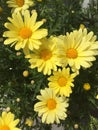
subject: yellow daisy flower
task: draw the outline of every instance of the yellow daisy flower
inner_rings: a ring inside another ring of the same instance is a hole
[[[33,0],[7,0],[8,7],[11,7],[12,8],[12,12],[16,11],[15,12],[23,11],[29,8],[29,7],[34,5],[34,4]]]
[[[30,58],[29,63],[30,61],[31,67],[32,68],[38,67],[36,68],[38,68],[38,72],[43,72],[44,75],[48,74],[49,75],[50,75],[52,70],[56,71],[57,69],[57,64],[58,66],[60,65],[59,62],[58,53],[58,49],[56,45],[56,43],[53,37],[48,38],[50,39],[45,38],[41,40],[42,43],[39,49],[38,50],[34,50],[32,54],[26,56],[26,58]]]
[[[74,73],[70,74],[70,69],[68,68],[64,68],[61,70],[62,69],[58,69],[58,71],[54,71],[53,74],[53,76],[51,76],[47,79],[51,82],[48,83],[49,87],[55,91],[55,93],[60,95],[63,96],[69,97],[72,92],[72,91],[71,87],[75,87],[74,86],[73,82],[75,77],[76,77],[76,73]]]
[[[14,114],[13,114],[10,112],[6,113],[8,112],[2,112],[2,116],[0,118],[0,130],[22,130],[18,128],[16,128],[16,126],[19,122],[19,119],[14,120]]]
[[[34,11],[30,18],[30,13],[27,9],[24,13],[23,17],[19,11],[17,14],[15,13],[12,14],[12,18],[9,17],[8,20],[11,22],[7,22],[6,21],[5,26],[9,31],[5,31],[3,35],[4,37],[8,37],[4,42],[5,45],[11,44],[11,46],[15,45],[15,49],[18,50],[22,48],[22,49],[25,48],[25,47],[31,49],[29,50],[38,49],[39,47],[39,45],[41,45],[40,39],[41,39],[46,36],[47,36],[48,32],[47,33],[47,29],[39,29],[40,26],[44,24],[43,20],[41,21],[36,22],[37,17],[37,13],[38,12]]]
[[[67,116],[66,111],[68,110],[66,109],[68,106],[68,100],[65,98],[56,96],[53,90],[49,88],[45,88],[45,90],[41,90],[41,95],[39,95],[38,94],[37,99],[41,100],[39,102],[34,105],[34,109],[37,113],[38,111],[38,116],[42,117],[42,122],[45,123],[49,124],[52,123],[57,122],[55,123],[60,123],[60,118],[61,120],[65,120],[65,119]]]
[[[96,60],[95,55],[98,55],[98,41],[96,41],[96,37],[93,33],[92,31],[88,33],[87,34],[87,29],[85,28],[86,29],[82,29],[76,30],[70,33],[68,33],[64,36],[59,36],[59,40],[58,41],[62,44],[59,44],[60,48],[61,59],[62,65],[63,67],[68,65],[73,69],[71,70],[75,71],[79,70],[81,66],[85,68],[87,68],[91,67],[92,63],[92,61]]]

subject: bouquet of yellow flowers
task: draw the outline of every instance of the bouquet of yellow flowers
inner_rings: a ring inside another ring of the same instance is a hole
[[[97,1],[91,1],[86,9],[82,6],[84,0],[53,0],[55,1],[47,0],[5,0],[1,2],[1,15],[0,13],[1,25],[0,23],[1,29],[0,52],[2,56],[0,56],[1,62],[1,66],[0,94],[1,98],[0,102],[1,106],[1,111],[0,130],[16,130],[21,129],[26,130],[32,129],[41,130],[52,129],[53,124],[60,126],[62,126],[64,130],[72,130],[76,129],[81,130],[97,130],[98,126],[98,118],[97,114],[98,109],[97,105],[98,105],[98,61],[98,41],[97,37],[98,33],[98,26],[96,23],[97,19],[98,7]],[[20,123],[18,124],[19,120],[18,119],[14,121],[14,114],[20,119]],[[16,128],[17,123],[19,128]]]

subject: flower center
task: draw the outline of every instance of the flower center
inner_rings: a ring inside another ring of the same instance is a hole
[[[40,56],[44,61],[45,59],[45,61],[50,59],[52,56],[52,55],[51,51],[50,51],[46,49],[45,49],[41,51]]]
[[[52,99],[48,99],[47,106],[50,110],[57,108],[56,107],[56,101],[55,100],[51,98]]]
[[[16,4],[20,7],[22,7],[24,4],[24,0],[16,0]]]
[[[58,79],[58,83],[60,86],[61,87],[65,86],[67,82],[67,79],[65,77],[61,77]]]
[[[19,34],[23,39],[27,39],[27,38],[31,37],[32,33],[32,32],[29,28],[25,27],[24,27],[20,30]]]
[[[73,59],[77,58],[78,55],[77,50],[73,49],[75,48],[71,48],[67,50],[66,55],[68,58],[73,58]]]
[[[6,125],[4,125],[0,127],[0,130],[10,130],[10,128]]]

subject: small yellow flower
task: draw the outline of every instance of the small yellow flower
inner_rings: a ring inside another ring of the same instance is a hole
[[[25,124],[27,124],[29,126],[33,126],[33,120],[31,118],[27,118]]]
[[[86,89],[87,91],[91,89],[91,87],[89,83],[84,83],[83,87],[85,91]]]
[[[29,10],[25,10],[23,16],[19,11],[18,13],[14,13],[12,14],[12,18],[8,17],[8,20],[11,22],[6,22],[5,25],[5,27],[9,30],[4,32],[3,36],[7,38],[4,42],[5,45],[9,45],[10,43],[11,47],[14,45],[15,45],[15,50],[26,49],[26,50],[28,49],[32,50],[37,49],[39,49],[39,46],[42,44],[40,40],[48,35],[48,30],[43,28],[40,28],[40,25],[41,27],[44,23],[43,20],[39,21],[37,21],[37,15],[38,15],[36,11],[35,12],[34,10],[32,15]]]
[[[94,35],[93,31],[92,31],[88,33],[86,28],[82,29],[81,28],[78,30],[73,30],[75,31],[68,33],[67,31],[66,35],[62,35],[58,36],[58,40],[59,52],[61,60],[62,67],[66,67],[68,64],[71,68],[71,70],[78,73],[78,72],[81,67],[85,69],[89,68],[93,65],[92,62],[96,60],[96,57],[94,56],[98,55],[98,41],[96,41],[96,35]]]
[[[18,128],[15,126],[19,123],[19,119],[15,119],[14,121],[14,117],[15,117],[13,113],[10,112],[6,113],[8,112],[2,112],[2,115],[0,117],[0,130],[22,130]]]
[[[28,77],[29,73],[26,69],[24,72],[23,70],[23,75],[24,77]]]
[[[61,95],[59,96],[64,96],[69,97],[72,92],[72,87],[74,87],[74,82],[73,84],[74,80],[75,76],[76,78],[76,73],[72,73],[71,75],[70,70],[70,68],[64,68],[61,70],[62,69],[58,69],[58,71],[54,71],[52,76],[49,77],[48,80],[49,81],[48,86],[56,92],[54,93]]]
[[[19,12],[19,11],[23,12],[23,11],[28,9],[30,6],[34,6],[34,1],[32,0],[7,0],[8,7],[11,8],[12,8],[12,13],[15,12]]]
[[[41,93],[41,95],[39,95],[38,94],[37,99],[39,99],[39,103],[38,101],[34,106],[34,111],[38,112],[38,116],[42,118],[42,123],[51,124],[53,124],[55,121],[57,124],[60,123],[60,120],[65,120],[67,116],[67,107],[69,106],[68,99],[63,97],[57,96],[53,90],[49,88],[45,88],[45,89],[40,91]]]
[[[26,54],[26,58],[29,58],[29,63],[30,61],[31,66],[30,66],[32,69],[37,67],[38,71],[39,72],[43,72],[44,75],[48,74],[49,75],[51,74],[52,70],[56,71],[57,70],[57,66],[60,66],[60,60],[59,62],[60,57],[59,59],[58,54],[59,53],[57,45],[54,37],[49,37],[51,38],[44,38],[41,40],[40,40],[42,43],[39,48],[39,49],[32,51],[34,52],[27,55]]]

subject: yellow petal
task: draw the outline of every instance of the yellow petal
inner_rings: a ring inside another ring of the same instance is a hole
[[[13,43],[16,43],[17,42],[17,38],[8,38],[10,39],[6,39],[4,42],[5,46],[6,45]]]
[[[42,24],[43,26],[43,21],[38,21],[40,22],[36,22],[32,29],[34,31],[36,31]]]
[[[48,33],[47,29],[40,29],[38,30],[33,33],[31,38],[35,39],[39,39],[43,38],[48,35]]]

